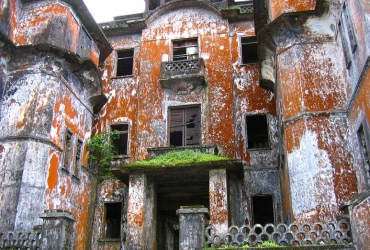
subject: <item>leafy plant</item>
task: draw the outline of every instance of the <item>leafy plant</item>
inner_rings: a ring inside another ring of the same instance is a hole
[[[198,153],[191,150],[184,150],[182,151],[172,151],[166,154],[157,156],[157,157],[148,160],[144,160],[138,161],[125,165],[125,167],[146,166],[155,167],[172,166],[188,164],[203,163],[213,161],[231,160],[229,158],[222,156],[203,153]]]
[[[279,247],[279,245],[277,243],[269,241],[264,241],[262,244],[258,245],[258,248],[271,247]]]
[[[100,134],[98,134],[93,137],[87,142],[87,146],[90,152],[89,157],[91,159],[96,160],[97,165],[102,169],[103,174],[109,173],[109,168],[111,164],[114,154],[115,156],[115,151],[113,145],[111,144],[111,140],[118,139],[120,135],[120,131],[115,130],[111,132],[103,132]]]

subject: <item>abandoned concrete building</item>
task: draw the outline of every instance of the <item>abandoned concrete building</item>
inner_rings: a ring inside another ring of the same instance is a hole
[[[112,22],[97,24],[81,0],[0,0],[0,249],[131,249],[199,249],[206,247],[256,245],[268,240],[285,246],[335,244],[331,249],[370,249],[370,52],[370,0],[146,0],[144,13],[116,17]],[[113,175],[101,176],[89,156],[88,142],[94,135],[119,130],[119,136],[109,142],[116,149],[111,168]],[[224,160],[170,166],[148,167],[130,164],[171,152],[187,151],[228,157]]]

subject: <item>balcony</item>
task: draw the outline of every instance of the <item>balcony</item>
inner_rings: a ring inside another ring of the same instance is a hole
[[[202,86],[205,84],[204,77],[204,62],[202,58],[198,58],[196,59],[176,61],[162,62],[161,67],[161,75],[159,80],[161,84],[164,89],[170,89],[179,95],[184,94],[188,94],[193,91],[197,88]]]

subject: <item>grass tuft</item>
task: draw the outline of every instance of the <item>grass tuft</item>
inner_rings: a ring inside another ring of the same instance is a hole
[[[172,151],[166,154],[158,156],[154,158],[145,160],[138,161],[127,164],[125,167],[131,167],[146,166],[157,167],[176,166],[189,164],[206,163],[206,162],[219,161],[232,160],[224,156],[215,155],[211,154],[201,153],[194,152],[193,150],[184,150],[182,151]]]

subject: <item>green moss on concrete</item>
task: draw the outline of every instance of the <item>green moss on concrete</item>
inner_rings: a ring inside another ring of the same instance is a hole
[[[184,150],[182,151],[172,151],[166,154],[162,155],[146,160],[137,161],[129,164],[125,165],[125,167],[142,167],[146,166],[151,167],[160,167],[173,166],[192,165],[202,163],[222,161],[229,161],[233,159],[222,156],[210,154],[193,152],[193,150]]]
[[[228,246],[216,248],[208,247],[201,249],[204,250],[209,250],[234,249],[241,250],[245,249],[254,250],[262,249],[267,250],[295,250],[293,249],[300,250],[355,250],[355,247],[351,245],[313,245],[311,246],[277,246],[271,247],[267,246],[263,247],[250,247],[246,246],[240,247],[232,246]]]

